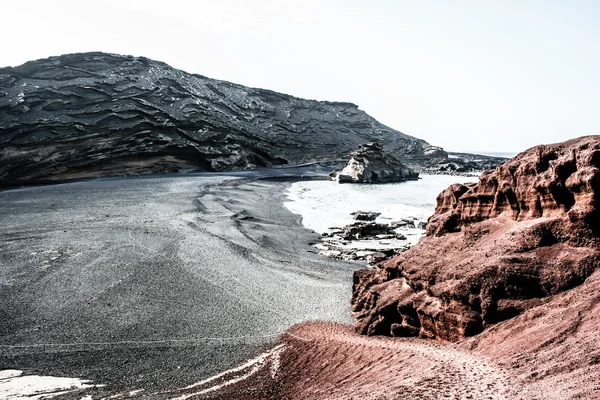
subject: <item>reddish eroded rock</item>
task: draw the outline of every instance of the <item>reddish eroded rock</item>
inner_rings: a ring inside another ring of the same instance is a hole
[[[537,146],[520,154],[494,170],[484,172],[476,185],[453,185],[438,195],[436,210],[428,225],[428,235],[441,235],[459,230],[461,226],[500,216],[504,216],[516,221],[522,221],[545,217],[550,218],[561,218],[568,216],[570,222],[582,222],[590,227],[600,218],[600,209],[597,205],[600,182],[600,136],[589,136],[557,144]]]
[[[501,366],[510,371],[511,381],[518,390],[516,398],[523,399],[538,399],[542,398],[550,400],[580,399],[598,399],[600,392],[600,312],[600,270],[596,270],[581,286],[544,299],[543,303],[524,312],[519,316],[502,322],[479,335],[463,340],[458,347],[480,355],[490,357]]]
[[[600,217],[598,209],[600,182],[600,136],[589,136],[557,144],[536,147],[524,152],[492,171],[484,172],[476,185],[452,185],[438,196],[436,211],[429,221],[427,235],[413,248],[383,263],[380,270],[362,270],[355,274],[353,304],[358,332],[370,335],[417,336],[455,341],[479,333],[492,324],[511,318],[545,302],[547,298],[580,285],[596,270],[600,270]]]

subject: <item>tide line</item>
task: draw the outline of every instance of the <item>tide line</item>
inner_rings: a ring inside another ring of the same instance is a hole
[[[45,347],[66,347],[89,346],[110,346],[133,345],[171,344],[186,343],[199,343],[209,341],[224,341],[247,340],[273,337],[277,337],[286,334],[303,341],[312,341],[314,339],[304,338],[286,331],[265,335],[243,336],[217,337],[207,337],[180,339],[141,340],[130,340],[110,342],[82,342],[60,343],[45,343],[23,344],[10,345],[0,344],[0,348],[11,349],[21,349]]]

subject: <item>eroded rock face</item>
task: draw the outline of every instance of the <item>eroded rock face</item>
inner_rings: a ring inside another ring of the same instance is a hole
[[[544,303],[549,297],[580,285],[596,270],[600,269],[600,216],[598,212],[598,198],[600,190],[600,136],[590,136],[557,144],[536,147],[520,154],[495,170],[484,173],[476,185],[452,185],[438,196],[436,212],[429,220],[426,237],[409,250],[383,263],[381,269],[358,271],[355,275],[354,290],[352,302],[359,332],[372,335],[413,336],[457,340],[480,332],[490,325],[513,317],[532,307]]]
[[[386,153],[380,144],[374,142],[359,146],[358,150],[352,153],[349,161],[345,168],[334,175],[335,179],[341,183],[381,183],[400,182],[413,179],[418,179],[418,173],[407,167],[396,158]]]
[[[386,127],[350,103],[306,100],[267,90],[257,89],[186,73],[159,62],[144,58],[101,53],[84,53],[67,55],[29,62],[16,68],[0,68],[0,182],[23,182],[129,174],[174,172],[195,170],[218,171],[283,165],[344,158],[361,143],[378,140],[385,143],[385,150],[422,165],[431,157],[425,154],[425,149],[430,147],[426,142]]]

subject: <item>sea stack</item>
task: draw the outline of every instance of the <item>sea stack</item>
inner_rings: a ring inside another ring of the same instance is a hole
[[[418,173],[407,167],[396,158],[384,152],[383,147],[378,143],[373,142],[361,145],[350,155],[350,159],[342,171],[333,173],[332,177],[340,183],[384,183],[399,182],[418,179]]]
[[[455,341],[481,332],[492,325],[519,315],[529,309],[540,307],[541,312],[562,293],[580,286],[600,269],[600,212],[598,206],[600,191],[600,136],[588,136],[558,144],[537,146],[522,153],[494,170],[483,172],[477,184],[451,186],[438,195],[435,213],[429,220],[426,236],[411,249],[382,263],[379,270],[360,270],[355,273],[352,304],[358,332],[369,335],[416,336]]]

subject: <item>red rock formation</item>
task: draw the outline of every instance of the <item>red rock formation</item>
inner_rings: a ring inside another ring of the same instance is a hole
[[[483,173],[478,183],[470,185],[452,185],[438,196],[435,214],[430,218],[426,237],[408,251],[385,262],[380,270],[364,270],[356,272],[352,303],[358,332],[371,335],[414,336],[456,340],[479,333],[488,326],[515,316],[543,302],[545,298],[578,286],[600,267],[600,219],[598,203],[600,188],[600,136],[589,136],[553,145],[539,146],[526,151],[494,170]]]

